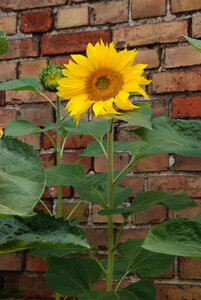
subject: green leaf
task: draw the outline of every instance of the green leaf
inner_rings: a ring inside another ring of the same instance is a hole
[[[188,195],[184,193],[182,194],[178,194],[170,193],[159,191],[149,191],[145,192],[139,192],[133,201],[131,206],[126,208],[117,208],[109,210],[104,210],[100,211],[100,214],[103,215],[118,214],[133,213],[145,210],[150,208],[158,204],[162,204],[173,210],[180,210],[191,207],[195,207],[196,206],[196,202],[190,199]]]
[[[144,156],[163,153],[172,153],[184,155],[189,156],[201,156],[201,141],[196,138],[197,132],[200,134],[201,128],[201,121],[188,121],[174,120],[168,117],[159,117],[152,120],[152,124],[153,126],[152,130],[144,128],[136,129],[134,132],[141,137],[143,141],[147,142],[147,145],[141,151],[141,155]]]
[[[35,77],[25,77],[27,78],[13,80],[5,82],[0,83],[0,90],[28,90],[36,92],[39,92],[40,90],[40,81]]]
[[[6,35],[4,32],[0,31],[0,55],[2,55],[6,53],[7,51],[8,53],[9,47],[9,46]]]
[[[33,209],[39,200],[44,190],[45,184],[45,174],[42,168],[42,164],[37,152],[32,149],[32,147],[17,140],[9,137],[5,137],[0,140],[0,215],[14,215],[25,216],[33,214]]]
[[[13,300],[13,297],[18,297],[22,296],[22,292],[16,287],[3,287],[5,288],[1,288],[0,291],[0,298],[1,300],[10,299],[12,298]]]
[[[32,256],[48,258],[49,257],[61,257],[66,256],[70,254],[80,253],[87,252],[90,250],[81,246],[77,245],[78,246],[71,246],[67,248],[58,248],[52,247],[54,248],[48,247],[49,248],[44,247],[40,248],[34,248],[31,250],[31,254]]]
[[[82,294],[78,296],[78,300],[95,300],[93,299],[100,300],[155,300],[156,294],[155,289],[152,283],[146,280],[139,280],[139,281],[130,285],[126,288],[115,292],[95,291],[89,291]]]
[[[196,39],[186,36],[185,37],[189,43],[190,43],[192,47],[196,49],[197,51],[201,52],[201,40]]]
[[[122,120],[129,123],[131,125],[139,126],[150,129],[152,128],[151,121],[150,122],[151,116],[151,109],[150,104],[139,103],[135,104],[140,106],[140,109],[138,109],[130,111],[121,111],[121,114],[119,115],[110,115],[103,117],[106,119],[117,119]]]
[[[87,258],[75,257],[68,258],[49,258],[48,263],[47,282],[49,287],[53,289],[57,292],[63,295],[70,296],[77,296],[82,293],[91,289],[92,285],[100,278],[101,274],[101,270],[97,263],[93,260]]]
[[[149,232],[147,237],[142,247],[148,250],[161,253],[180,256],[190,257],[201,258],[201,224],[198,222],[186,219],[174,219],[153,227]]]
[[[38,214],[34,216],[29,218],[9,217],[0,219],[0,232],[1,236],[0,245],[0,253],[4,253],[26,249],[32,248],[47,247],[58,249],[59,248],[76,247],[74,245],[89,249],[89,246],[83,234],[82,230],[76,227],[72,227],[68,222],[61,219],[54,219],[56,218],[45,214]]]
[[[46,171],[47,179],[47,186],[51,186],[55,185],[60,186],[65,186],[69,185],[74,186],[83,185],[83,181],[84,181],[86,177],[84,168],[82,166],[75,164],[69,165],[71,164],[67,165],[61,165],[49,168],[44,171]]]
[[[91,143],[87,145],[87,146],[84,150],[82,154],[79,156],[84,157],[94,157],[103,156],[104,154],[104,153],[100,145],[97,141],[92,141]],[[107,153],[106,146],[107,146],[107,142],[106,141],[103,143],[103,147],[104,147],[106,153]]]
[[[118,250],[120,254],[120,258],[117,258],[117,261],[124,259],[122,265],[125,274],[126,273],[135,272],[139,275],[143,277],[149,277],[156,276],[166,271],[169,266],[173,263],[175,257],[167,255],[153,252],[140,248],[144,241],[145,240],[139,239],[136,240],[129,240],[124,243],[119,245]]]
[[[16,137],[21,136],[28,134],[37,134],[46,131],[55,129],[55,124],[48,124],[42,129],[31,123],[27,121],[23,120],[13,120],[8,123],[8,124],[5,131],[5,135],[8,136]]]
[[[199,223],[201,223],[201,213],[199,213],[194,220]]]

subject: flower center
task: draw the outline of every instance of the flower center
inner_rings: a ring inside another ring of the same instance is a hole
[[[117,95],[122,87],[123,83],[123,78],[121,74],[121,73],[109,68],[100,68],[91,74],[88,78],[86,82],[86,92],[91,100],[94,101],[104,101],[114,97]]]

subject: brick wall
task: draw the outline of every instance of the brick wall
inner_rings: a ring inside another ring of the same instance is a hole
[[[152,80],[152,84],[148,88],[148,92],[151,97],[154,115],[168,115],[180,118],[201,118],[201,56],[188,45],[183,36],[189,35],[197,38],[201,37],[201,0],[127,0],[95,1],[79,0],[0,0],[0,26],[8,35],[10,51],[0,58],[0,81],[37,75],[49,59],[53,62],[62,64],[68,60],[71,53],[83,53],[88,42],[94,43],[101,38],[107,42],[113,41],[121,49],[126,43],[128,47],[140,49],[135,62],[147,63],[146,76]],[[179,212],[172,215],[161,205],[133,216],[123,234],[122,241],[135,237],[144,237],[151,224],[156,224],[165,220],[169,217],[193,217],[200,210],[201,188],[201,158],[193,158],[178,156],[160,155],[145,159],[136,165],[133,175],[124,180],[124,184],[133,188],[133,194],[143,190],[154,189],[175,192],[185,191],[199,203],[198,207]],[[26,252],[8,254],[0,256],[1,283],[5,286],[18,285],[24,292],[24,299],[49,299],[53,298],[53,292],[47,288],[44,278],[44,272],[47,267],[45,262],[41,259],[32,257]],[[201,300],[201,262],[188,259],[181,258],[176,261],[174,266],[160,278],[154,279],[157,286],[157,300]],[[44,100],[31,92],[10,92],[0,93],[0,126],[4,127],[9,120],[22,118],[41,126],[45,122],[53,121],[54,117],[52,110]],[[86,225],[86,231],[90,244],[106,248],[106,234],[105,219],[98,215],[99,207],[82,204],[75,214]],[[53,166],[55,158],[49,143],[43,135],[39,136],[28,136],[22,139],[34,145],[35,149],[39,150],[45,166]],[[79,155],[90,140],[88,137],[78,136],[70,139],[66,145],[64,157],[65,163],[77,161]],[[93,160],[87,158],[80,161],[86,170],[105,171],[105,166],[102,158],[97,158]],[[76,205],[76,196],[72,189],[65,187],[64,192],[65,201],[64,210],[64,216]],[[120,141],[131,141],[133,137],[128,131],[126,127],[119,127],[116,133],[116,139]],[[56,190],[45,190],[44,197],[48,206],[52,206]],[[117,156],[115,158],[115,168],[123,167],[128,160],[128,156]],[[122,218],[116,218],[116,224],[120,223]],[[55,101],[55,96],[51,94],[51,100]]]

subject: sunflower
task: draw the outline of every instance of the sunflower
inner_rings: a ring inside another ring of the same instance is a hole
[[[131,110],[139,108],[130,102],[129,97],[129,92],[133,92],[138,93],[148,99],[148,96],[140,85],[146,85],[150,83],[150,81],[141,76],[144,70],[147,65],[141,64],[133,65],[133,62],[137,53],[137,50],[125,50],[117,52],[113,43],[104,44],[102,40],[93,46],[91,43],[88,44],[86,52],[86,56],[80,55],[73,55],[71,56],[73,60],[68,63],[63,70],[64,78],[58,80],[57,95],[65,99],[69,99],[66,108],[74,117],[77,125],[81,116],[81,115],[91,107],[95,116],[103,116],[111,114],[117,114],[121,113],[121,110]]]

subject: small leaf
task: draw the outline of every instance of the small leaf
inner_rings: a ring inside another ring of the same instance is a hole
[[[201,40],[196,39],[186,36],[185,35],[186,40],[190,43],[193,48],[194,48],[199,52],[201,52]]]
[[[0,219],[0,232],[1,236],[0,245],[0,253],[4,253],[26,249],[43,247],[47,248],[48,247],[57,249],[58,248],[63,248],[79,246],[85,248],[89,249],[89,246],[84,236],[82,231],[76,227],[72,227],[68,222],[61,219],[54,219],[56,218],[45,214],[38,214],[34,216],[29,218],[9,217]]]
[[[7,51],[8,53],[9,47],[9,46],[6,35],[4,32],[0,31],[0,55],[2,55],[6,53]]]
[[[68,258],[49,258],[48,263],[47,282],[49,287],[53,289],[57,292],[63,295],[70,296],[77,296],[82,293],[91,289],[92,285],[100,278],[101,274],[101,270],[97,263],[93,260],[87,258],[75,257]]]
[[[39,200],[44,189],[45,185],[45,174],[42,168],[42,163],[38,156],[38,153],[32,149],[32,147],[17,140],[9,137],[5,137],[0,140],[0,215],[12,215],[27,216],[33,214],[33,209]]]
[[[190,257],[201,258],[201,224],[198,222],[186,219],[174,219],[153,227],[149,232],[147,237],[142,247],[146,249],[154,252],[167,254],[181,256]]]
[[[0,90],[28,90],[36,92],[39,92],[40,90],[40,81],[35,77],[25,77],[27,78],[13,80],[0,83]]]

